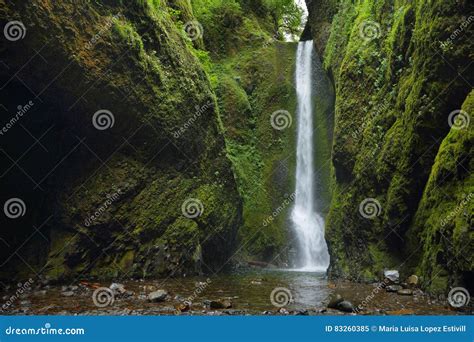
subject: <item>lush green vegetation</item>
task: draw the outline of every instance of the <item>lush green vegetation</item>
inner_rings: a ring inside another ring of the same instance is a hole
[[[459,171],[453,163],[465,157],[464,168],[469,169],[468,142],[472,143],[472,125],[460,133],[449,128],[448,117],[453,110],[459,110],[470,90],[463,79],[472,79],[472,74],[466,69],[473,44],[469,37],[472,28],[457,37],[454,43],[446,44],[452,34],[466,20],[465,13],[469,12],[467,4],[461,5],[454,1],[357,1],[313,1],[310,7],[310,21],[315,39],[324,54],[324,66],[333,76],[336,88],[336,123],[334,137],[333,161],[335,182],[333,202],[328,219],[327,234],[332,256],[331,273],[371,281],[382,268],[401,268],[404,273],[418,272],[423,278],[423,286],[435,291],[444,291],[448,285],[466,283],[473,264],[459,259],[462,252],[456,241],[461,237],[472,244],[472,237],[465,230],[470,219],[460,212],[455,216],[456,227],[448,226],[441,228],[440,218],[447,215],[464,194],[473,193],[472,177]],[[381,214],[370,221],[359,215],[359,204],[366,198],[375,198],[381,205]],[[453,183],[444,188],[433,187],[432,180],[440,171],[453,177]],[[449,159],[446,150],[451,148],[452,154],[460,156]],[[420,240],[425,244],[420,252]]]

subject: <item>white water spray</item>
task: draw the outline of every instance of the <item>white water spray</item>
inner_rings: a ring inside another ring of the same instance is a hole
[[[299,42],[297,51],[296,72],[296,86],[298,106],[297,112],[298,126],[295,205],[291,217],[299,245],[297,266],[304,271],[325,272],[329,265],[329,256],[326,242],[324,236],[324,219],[316,212],[314,180],[316,176],[314,172],[313,143],[313,121],[312,98],[312,71],[313,41]]]

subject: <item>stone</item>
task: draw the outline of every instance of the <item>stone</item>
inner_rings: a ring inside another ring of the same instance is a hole
[[[336,293],[333,293],[329,298],[329,302],[327,306],[329,308],[331,308],[336,309],[338,304],[345,300],[343,298],[340,294]]]
[[[346,312],[352,312],[354,311],[354,307],[352,303],[348,301],[344,300],[337,304],[336,308],[341,311]]]
[[[227,309],[232,308],[232,302],[229,300],[226,299],[222,300],[212,300],[209,305],[211,309]]]
[[[388,279],[391,283],[398,283],[400,278],[399,271],[397,270],[384,270],[384,278]]]
[[[389,292],[398,292],[398,291],[403,289],[402,286],[398,285],[390,285],[386,287],[386,291]]]
[[[409,296],[413,295],[413,291],[410,289],[401,289],[397,291],[397,293],[398,295]]]
[[[72,291],[65,291],[60,294],[65,297],[70,297],[74,296],[74,292]]]
[[[109,287],[116,295],[118,294],[122,294],[126,292],[126,290],[123,284],[117,283],[112,283]]]
[[[414,275],[410,275],[412,276],[408,277],[407,281],[406,281],[409,286],[414,287],[418,285],[419,284],[419,280],[418,276]]]
[[[165,301],[168,294],[165,290],[157,290],[157,291],[150,293],[147,298],[149,302],[161,302]]]

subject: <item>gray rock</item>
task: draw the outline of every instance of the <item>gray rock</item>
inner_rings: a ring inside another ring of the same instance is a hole
[[[123,284],[117,283],[112,283],[109,287],[114,293],[115,294],[122,294],[126,292],[126,290]]]
[[[346,312],[352,312],[354,311],[354,307],[352,303],[348,301],[344,300],[339,303],[338,303],[336,308],[341,311]]]
[[[230,300],[226,299],[222,300],[214,300],[210,301],[210,305],[209,305],[211,309],[227,309],[232,308],[232,303]]]
[[[400,278],[399,271],[397,270],[384,270],[384,277],[390,281],[390,282],[394,283],[398,283]]]
[[[70,297],[74,296],[74,292],[72,291],[65,291],[60,294],[65,297]]]
[[[409,296],[413,295],[413,291],[410,289],[401,289],[397,291],[397,294],[405,296]]]
[[[336,309],[338,304],[345,300],[343,298],[340,294],[336,293],[333,293],[329,298],[328,308],[331,308]]]
[[[153,292],[148,295],[148,301],[153,302],[161,302],[165,301],[168,294],[165,290],[158,290],[154,292]]]
[[[386,291],[389,292],[398,292],[398,291],[403,289],[402,286],[398,285],[390,285],[386,287]]]

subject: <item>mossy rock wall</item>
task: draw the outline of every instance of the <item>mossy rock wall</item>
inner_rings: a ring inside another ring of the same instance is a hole
[[[190,40],[186,36],[182,21],[194,19],[189,1],[66,1],[0,1],[0,17],[3,25],[12,20],[21,20],[27,29],[25,39],[1,45],[1,58],[9,64],[1,69],[2,79],[12,79],[2,92],[2,103],[13,104],[6,112],[16,112],[16,105],[32,100],[35,104],[30,115],[22,117],[21,125],[16,125],[2,139],[2,149],[12,157],[2,154],[2,166],[8,167],[31,146],[20,162],[23,172],[8,171],[2,179],[2,203],[12,197],[24,199],[28,211],[21,219],[2,221],[2,240],[9,246],[1,251],[5,261],[1,270],[6,277],[40,272],[57,278],[78,277],[134,277],[190,274],[219,271],[227,264],[234,250],[242,213],[241,203],[218,117],[218,106],[208,78]],[[115,125],[104,130],[97,130],[92,123],[93,114],[102,109],[111,111]],[[197,199],[201,215],[190,218],[183,215],[182,205],[189,199]],[[40,140],[47,153],[37,144],[30,143],[26,130]],[[32,227],[42,230],[40,236]],[[9,121],[9,113],[1,116]]]
[[[449,214],[450,208],[466,194],[472,193],[472,184],[466,175],[454,177],[452,186],[443,190],[433,187],[431,179],[442,169],[448,167],[452,173],[460,167],[445,160],[448,141],[456,145],[462,155],[470,151],[465,140],[472,130],[472,125],[459,132],[452,132],[448,118],[453,111],[460,110],[473,85],[472,42],[473,29],[472,22],[473,4],[467,1],[346,1],[319,0],[307,2],[310,12],[309,24],[319,49],[323,54],[324,66],[334,79],[336,94],[334,144],[332,156],[335,186],[326,231],[331,257],[330,274],[361,280],[373,280],[383,268],[400,268],[404,277],[415,271],[423,278],[423,286],[436,291],[444,291],[448,286],[463,285],[473,277],[469,261],[462,261],[461,254],[472,255],[472,235],[463,232],[470,221],[458,218],[456,227],[446,232],[446,240],[444,245],[433,220],[434,210],[440,216]],[[359,208],[365,199],[374,199],[380,206],[376,216],[368,219],[360,214]],[[457,240],[462,234],[469,252],[462,252],[459,246],[446,251],[449,246],[457,246]],[[461,257],[456,267],[449,267],[446,260],[448,254],[456,260]],[[472,172],[463,158],[462,166]],[[464,136],[454,142],[456,133]]]

